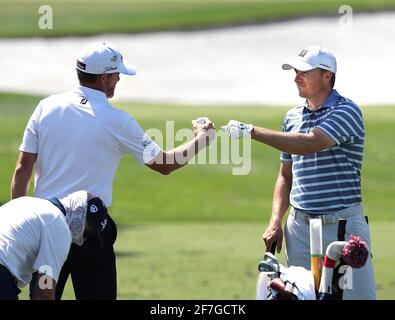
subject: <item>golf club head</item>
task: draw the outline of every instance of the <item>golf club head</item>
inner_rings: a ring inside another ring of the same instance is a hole
[[[261,272],[273,272],[277,274],[279,273],[279,264],[277,259],[272,253],[268,252],[266,252],[262,261],[259,262],[258,266],[258,270]]]

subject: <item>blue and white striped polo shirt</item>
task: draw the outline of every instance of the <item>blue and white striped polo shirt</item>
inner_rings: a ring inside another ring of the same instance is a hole
[[[319,152],[304,156],[281,152],[281,161],[292,161],[292,171],[293,175],[292,188],[290,196],[290,202],[293,207],[314,214],[321,214],[330,213],[358,204],[362,202],[361,189],[361,169],[363,156],[364,138],[364,125],[360,108],[350,100],[339,95],[337,91],[333,90],[321,107],[316,110],[311,110],[305,105],[291,109],[287,114],[284,120],[283,127],[283,132],[299,132],[308,133],[314,128],[319,128],[336,142],[334,146]]]

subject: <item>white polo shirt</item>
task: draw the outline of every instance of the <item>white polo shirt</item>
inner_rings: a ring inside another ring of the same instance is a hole
[[[22,287],[30,282],[32,273],[36,271],[47,274],[57,282],[63,264],[67,257],[71,243],[71,234],[65,218],[62,212],[55,206],[47,200],[30,197],[22,197],[13,200],[0,207],[0,263],[8,269],[18,281],[18,287]]]
[[[36,108],[29,121],[25,130],[23,140],[19,150],[31,153],[37,153],[35,176],[35,195],[40,198],[63,197],[77,190],[86,190],[102,198],[106,206],[110,206],[112,199],[112,185],[114,176],[121,157],[127,153],[131,154],[141,163],[147,163],[157,156],[161,151],[160,147],[149,138],[137,122],[129,114],[110,105],[104,93],[87,87],[79,86],[72,91],[51,96],[41,101]]]

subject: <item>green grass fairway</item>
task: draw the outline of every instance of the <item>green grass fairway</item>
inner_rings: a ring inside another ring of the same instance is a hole
[[[270,215],[272,192],[279,165],[279,152],[255,141],[252,145],[251,173],[243,176],[232,176],[232,165],[215,164],[205,165],[190,165],[166,177],[153,172],[137,163],[130,157],[124,157],[115,177],[113,205],[110,210],[120,229],[117,245],[119,299],[253,299],[258,261],[263,253],[263,245],[260,238]],[[395,115],[394,107],[363,107],[366,129],[365,159],[362,172],[364,205],[371,222],[376,276],[379,298],[386,299],[394,298],[394,273],[391,266],[395,263],[393,250],[390,244],[395,240],[393,231],[395,226],[394,217],[395,171],[394,165],[395,151],[393,147]],[[147,105],[135,103],[115,103],[121,108],[133,115],[145,129],[156,128],[165,131],[165,120],[175,120],[176,129],[190,128],[190,119],[207,114],[215,123],[218,128],[232,118],[280,130],[286,108],[267,108],[247,106],[233,107],[188,107],[165,105]],[[0,204],[9,200],[9,188],[24,128],[32,111],[40,98],[2,93],[0,99]],[[65,298],[72,298],[71,292],[67,291]]]
[[[232,175],[233,166],[229,164],[191,165],[165,177],[140,165],[129,156],[122,160],[115,179],[113,205],[110,210],[118,223],[173,222],[186,221],[203,222],[220,222],[224,221],[259,222],[266,221],[271,210],[272,193],[279,166],[279,152],[262,144],[252,142],[251,174],[239,176]],[[395,113],[392,107],[363,108],[366,130],[366,140],[363,170],[363,194],[366,213],[376,221],[393,219],[394,211],[392,199],[395,192],[395,169],[393,165],[395,158],[395,148],[390,147],[395,139],[395,132],[392,127],[395,122]],[[115,103],[121,108],[127,111],[137,119],[144,129],[156,128],[164,132],[166,127],[165,120],[175,120],[175,130],[191,127],[190,120],[205,115],[212,119],[218,128],[230,119],[236,119],[279,130],[287,108],[237,107],[225,108],[195,107],[187,108],[180,106]],[[1,179],[0,196],[0,203],[9,200],[9,185],[13,172],[25,125],[40,98],[8,94],[0,94],[0,175]],[[220,146],[221,139],[217,139],[216,143]],[[182,142],[175,142],[176,146]]]
[[[265,223],[164,223],[162,224],[142,224],[120,227],[116,248],[118,272],[118,299],[162,299],[166,300],[189,299],[255,299],[255,289],[258,272],[257,267],[258,263],[263,256],[263,242],[259,239],[265,227]],[[373,261],[375,270],[376,283],[378,299],[395,299],[395,270],[391,267],[395,261],[395,253],[390,244],[393,239],[394,222],[378,222],[372,224]],[[74,299],[74,294],[69,280],[63,299]],[[281,264],[285,262],[283,252],[279,255]],[[20,298],[26,299],[27,294],[25,289]]]
[[[135,225],[121,229],[120,235],[121,239],[116,247],[118,259],[119,273],[119,299],[254,299],[257,274],[257,264],[263,256],[263,243],[260,239],[266,223],[196,223],[187,224]],[[372,224],[372,238],[376,281],[379,299],[395,299],[395,270],[389,267],[395,260],[395,252],[389,244],[392,232],[395,227],[395,222],[387,223],[380,222]],[[281,263],[285,264],[283,251],[280,256]]]
[[[126,33],[171,30],[185,30],[220,27],[243,24],[260,23],[309,15],[338,15],[339,6],[346,4],[352,6],[354,12],[363,11],[374,11],[388,9],[395,9],[395,4],[393,0],[350,0],[346,2],[342,0],[326,0],[322,1],[310,0],[288,0],[284,1],[268,0],[144,0],[133,0],[129,1],[121,0],[110,1],[98,0],[81,1],[69,0],[60,0],[45,2],[38,0],[0,0],[0,37],[25,37],[34,36],[51,37],[77,35],[88,35],[102,33]],[[53,12],[53,29],[40,30],[37,23],[44,13],[38,14],[41,5],[51,5]]]

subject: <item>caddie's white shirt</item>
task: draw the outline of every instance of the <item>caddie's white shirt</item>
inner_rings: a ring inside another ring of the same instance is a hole
[[[31,153],[37,153],[35,177],[35,195],[41,198],[56,197],[60,198],[78,190],[86,190],[102,198],[107,207],[112,203],[112,185],[114,176],[121,157],[127,153],[131,154],[141,163],[147,163],[157,156],[161,150],[159,146],[148,137],[138,123],[129,114],[110,105],[104,93],[87,87],[79,86],[72,91],[51,96],[41,101],[36,108],[26,127],[22,143],[19,150]]]
[[[22,197],[13,200],[0,207],[0,263],[8,269],[18,280],[18,287],[22,287],[30,282],[32,273],[36,271],[46,274],[57,281],[62,267],[67,257],[71,243],[71,234],[65,218],[62,212],[50,202],[46,200],[30,197]]]

